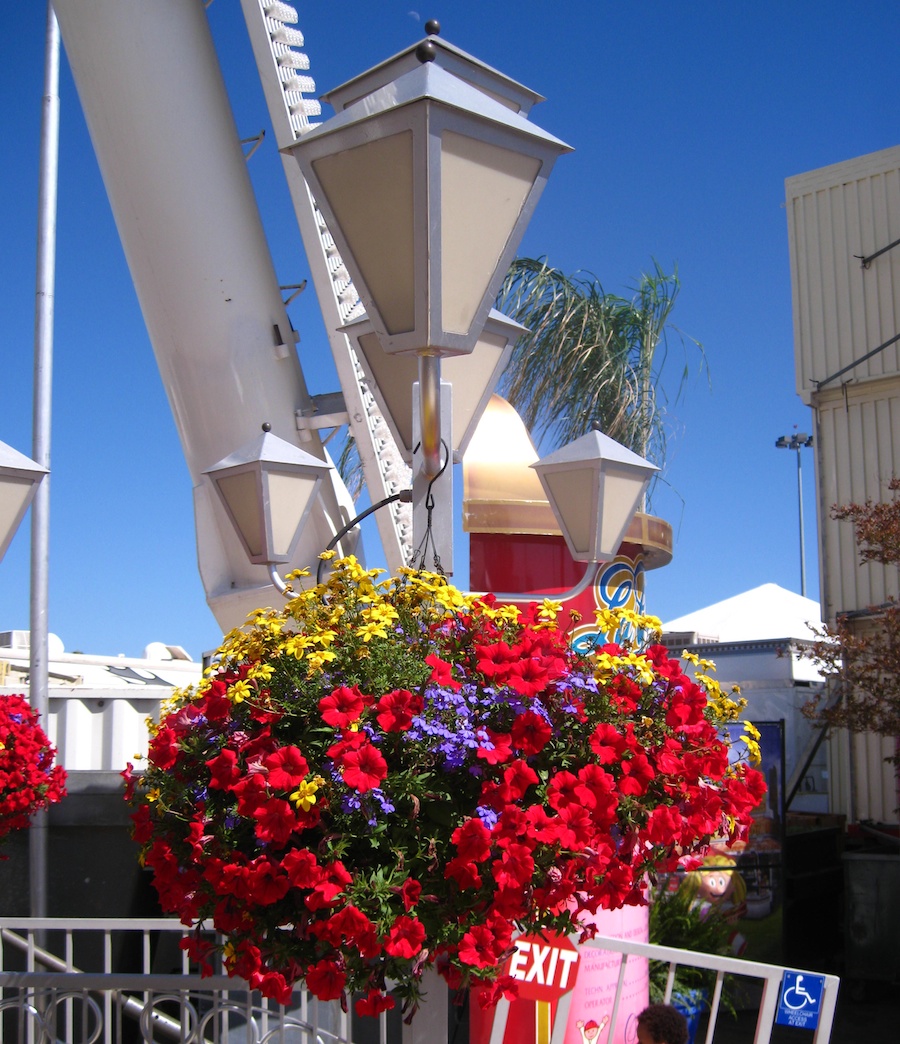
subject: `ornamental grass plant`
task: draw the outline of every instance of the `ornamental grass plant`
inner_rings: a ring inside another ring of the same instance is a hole
[[[720,691],[707,673],[694,682],[662,647],[600,641],[589,655],[572,651],[573,617],[562,618],[559,604],[546,601],[523,610],[459,592],[440,575],[411,571],[383,581],[352,558],[336,562],[327,582],[293,593],[283,608],[261,610],[225,639],[217,662],[197,686],[175,694],[153,728],[146,769],[125,771],[136,839],[165,909],[195,929],[183,945],[206,973],[219,965],[282,1003],[301,985],[323,1000],[354,997],[358,1013],[374,1015],[400,1001],[410,1018],[419,1001],[422,973],[435,965],[454,989],[479,984],[488,1004],[516,988],[501,970],[516,933],[547,929],[589,937],[594,930],[579,917],[645,901],[646,875],[673,870],[715,838],[744,836],[764,788],[761,775],[744,762],[731,763],[719,723],[738,718],[742,705]],[[605,612],[599,626],[611,634],[622,618]],[[655,622],[632,614],[626,621],[640,632]]]

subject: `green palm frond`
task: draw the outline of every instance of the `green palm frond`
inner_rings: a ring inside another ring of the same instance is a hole
[[[594,427],[663,467],[666,447],[665,398],[659,384],[659,371],[666,357],[669,332],[674,332],[684,344],[687,339],[669,324],[680,286],[676,271],[667,276],[657,264],[653,273],[643,273],[631,299],[605,292],[597,279],[589,274],[570,276],[549,266],[544,258],[515,260],[499,293],[496,308],[530,329],[518,342],[500,384],[500,392],[512,403],[536,438],[558,447],[579,437]]]
[[[354,502],[358,499],[365,486],[365,478],[356,442],[349,429],[345,435],[339,456],[334,463]]]

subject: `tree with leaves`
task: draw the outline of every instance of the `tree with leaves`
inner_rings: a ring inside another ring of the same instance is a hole
[[[665,400],[658,377],[667,354],[670,332],[683,342],[690,341],[671,325],[671,316],[680,288],[677,270],[669,276],[656,264],[653,273],[643,273],[630,299],[606,292],[593,275],[569,276],[540,259],[518,259],[513,263],[498,296],[497,308],[529,329],[519,340],[500,383],[500,392],[512,403],[533,435],[560,447],[595,427],[662,467],[666,451]]]
[[[809,653],[813,661],[833,684],[826,688],[827,696],[821,695],[803,709],[809,717],[835,727],[843,727],[855,732],[871,732],[890,737],[900,736],[900,603],[892,597],[883,605],[870,607],[865,611],[840,615],[834,625],[823,628]],[[853,522],[860,563],[876,562],[886,566],[900,567],[900,479],[893,478],[887,487],[894,495],[889,502],[856,504],[832,508],[832,519]],[[900,753],[888,759],[900,768]]]

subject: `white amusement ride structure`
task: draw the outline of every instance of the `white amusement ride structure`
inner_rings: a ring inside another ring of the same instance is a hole
[[[310,396],[295,348],[297,337],[285,308],[291,290],[280,288],[266,240],[203,4],[197,0],[58,0],[53,7],[194,487],[199,566],[208,601],[223,630],[241,624],[248,613],[273,597],[265,567],[251,564],[203,472],[257,436],[265,422],[276,436],[327,462],[322,433],[346,423],[355,438],[372,502],[409,487],[411,477],[341,326],[366,315],[346,269],[294,160],[285,155],[284,167],[340,380],[339,394]],[[279,149],[287,148],[313,126],[320,111],[295,9],[284,2],[241,0]],[[328,474],[286,571],[310,564],[354,514],[352,501],[336,469]],[[377,516],[388,568],[406,563],[412,546],[409,507],[399,502]]]

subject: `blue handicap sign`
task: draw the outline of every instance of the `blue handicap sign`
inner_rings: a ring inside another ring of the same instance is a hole
[[[825,982],[825,977],[802,972],[784,971],[776,1019],[776,1024],[815,1029],[818,1025]]]

